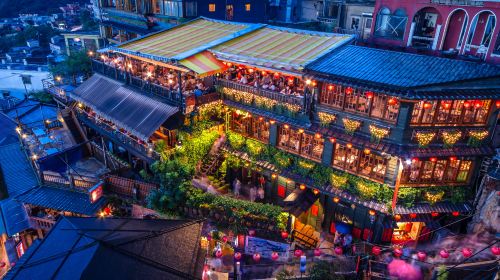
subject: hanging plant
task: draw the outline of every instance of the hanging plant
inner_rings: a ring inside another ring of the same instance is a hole
[[[468,132],[469,136],[468,145],[472,147],[477,147],[481,145],[483,140],[487,137],[489,133],[488,132],[487,130],[472,130]]]
[[[378,143],[389,134],[390,130],[388,128],[378,127],[374,125],[369,125],[369,129],[371,136],[371,142]]]
[[[443,197],[445,193],[444,191],[426,191],[424,195],[425,198],[429,203],[434,204],[437,202],[442,201]]]
[[[451,131],[445,131],[441,133],[441,136],[443,140],[444,147],[447,148],[451,148],[462,136],[462,132],[458,130],[453,130]]]
[[[336,120],[336,115],[326,113],[322,112],[318,112],[318,116],[320,121],[321,126],[326,127],[327,127],[331,124]]]
[[[434,138],[436,135],[436,133],[431,131],[417,131],[415,134],[416,139],[419,147],[424,148],[428,146]]]
[[[361,126],[361,121],[354,120],[346,118],[343,118],[342,121],[343,121],[344,127],[346,134],[353,135],[356,130]]]

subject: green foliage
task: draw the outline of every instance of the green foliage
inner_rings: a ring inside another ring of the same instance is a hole
[[[60,33],[56,30],[52,29],[49,25],[41,25],[39,26],[28,26],[21,31],[16,33],[13,37],[12,34],[1,34],[4,36],[0,36],[0,52],[4,52],[8,51],[12,47],[26,46],[26,41],[28,40],[35,39],[39,40],[41,46],[48,46],[51,37]],[[0,8],[0,14],[2,11]]]
[[[91,12],[87,10],[83,10],[80,14],[80,21],[82,25],[82,30],[85,31],[95,31],[99,29],[99,25],[98,24],[93,18]]]
[[[417,188],[400,188],[398,192],[398,204],[400,204],[406,207],[410,207],[414,205],[414,204],[417,199],[421,194],[421,190]]]
[[[449,198],[452,203],[457,203],[466,201],[468,193],[468,191],[467,187],[453,187],[453,188],[450,194],[450,198]]]
[[[143,180],[144,179],[145,181],[149,181],[153,178],[152,177],[145,169],[141,169],[139,172],[139,174]]]
[[[201,120],[211,120],[215,119],[218,120],[222,120],[224,116],[224,113],[222,101],[218,100],[220,101],[217,101],[202,105],[198,107],[198,112]]]
[[[155,148],[154,146],[155,151],[161,154],[162,153],[167,150],[167,146],[168,147],[165,141],[161,139],[159,140],[155,143]]]
[[[56,66],[51,66],[49,70],[53,76],[60,76],[66,78],[70,78],[75,85],[76,81],[76,77],[80,75],[86,76],[90,75],[92,70],[91,67],[91,61],[86,52],[82,51],[73,53],[64,61],[55,65]]]
[[[447,267],[444,265],[439,265],[437,269],[437,280],[447,280],[448,278],[449,272],[447,271]]]
[[[52,103],[54,102],[52,96],[44,91],[38,91],[30,93],[30,97],[43,103]]]
[[[309,270],[309,279],[312,280],[339,280],[343,279],[343,277],[339,275],[335,275],[335,273],[337,269],[331,264],[325,261],[321,260],[316,262],[315,262]]]
[[[245,137],[241,136],[240,134],[229,132],[226,133],[228,143],[233,149],[237,151],[242,150],[246,143],[246,141]]]
[[[183,137],[182,146],[177,149],[175,157],[179,158],[180,161],[188,166],[193,169],[198,163],[201,160],[207,155],[211,148],[213,144],[217,139],[219,135],[217,131],[213,130],[214,131],[206,131],[196,134],[191,135],[193,136],[185,135]]]

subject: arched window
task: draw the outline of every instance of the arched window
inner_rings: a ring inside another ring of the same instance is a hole
[[[375,36],[387,38],[392,39],[402,40],[404,36],[407,21],[408,17],[404,9],[398,9],[391,15],[389,8],[382,8],[377,16],[377,20],[375,32]]]

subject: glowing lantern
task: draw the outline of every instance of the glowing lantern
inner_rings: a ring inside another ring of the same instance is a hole
[[[279,73],[275,72],[274,75],[275,77],[279,77]]]
[[[500,108],[500,100],[497,100],[495,103],[496,107],[499,108]]]
[[[343,254],[343,250],[342,247],[335,247],[334,251],[336,255],[341,255]]]
[[[303,253],[303,251],[299,249],[298,249],[294,251],[294,256],[297,257],[301,257]]]
[[[482,107],[482,102],[480,101],[476,101],[474,104],[475,108],[479,108]]]
[[[253,259],[255,262],[259,262],[261,258],[261,255],[258,253],[254,253],[253,255]]]
[[[264,71],[262,71],[262,75],[265,75],[268,74]]]
[[[109,207],[105,207],[103,210],[106,215],[110,215],[111,213],[111,209]]]
[[[371,153],[370,149],[366,149],[368,148],[364,149],[364,153],[367,155],[369,155]]]
[[[345,91],[346,94],[352,94],[353,90],[351,87],[347,87]]]
[[[321,134],[320,133],[316,133],[315,136],[315,138],[319,139],[320,137],[321,139]]]
[[[228,237],[227,236],[223,236],[222,239],[222,240],[225,244],[228,240]]]
[[[457,159],[458,158],[453,156],[449,158],[451,162],[452,161],[456,161]]]
[[[424,261],[426,260],[427,254],[425,252],[421,251],[420,250],[417,254],[417,256],[418,260],[423,262]]]
[[[429,109],[432,108],[432,104],[428,102],[426,102],[423,104],[423,108],[425,109]]]
[[[437,158],[435,157],[431,157],[430,160],[432,162],[436,162],[437,160]]]
[[[313,192],[316,196],[317,195],[319,194],[319,190],[315,189],[314,188]]]
[[[236,260],[240,260],[242,258],[242,254],[240,252],[236,252],[234,255],[234,259]]]
[[[281,232],[281,236],[283,239],[287,239],[289,235],[288,232],[284,231]]]
[[[322,252],[320,248],[316,248],[315,250],[314,248],[314,256],[318,257],[321,256]]]
[[[388,105],[391,105],[392,106],[397,104],[397,99],[395,98],[390,98],[388,101]]]
[[[402,248],[396,248],[395,250],[394,248],[393,254],[395,257],[399,257],[402,256],[403,252],[401,249]]]
[[[277,175],[275,174],[273,174],[271,175],[272,179],[276,179],[277,177]]]
[[[317,84],[314,80],[312,83],[312,87],[313,85],[315,87]]]
[[[310,85],[312,81],[309,79],[307,81],[306,79],[306,84],[309,85]]]
[[[418,162],[418,158],[413,158],[412,157],[411,162],[414,163]]]
[[[374,216],[376,214],[375,210],[370,209],[369,212],[368,210],[369,215]]]
[[[449,109],[451,106],[451,104],[449,103],[445,103],[442,105],[445,109]]]
[[[270,121],[271,124],[275,124],[276,121],[274,120],[270,120]]]
[[[337,203],[341,200],[337,197],[334,197],[333,200],[333,202]]]
[[[254,71],[254,70],[250,68],[249,70],[248,68],[249,73],[253,73]]]
[[[374,93],[370,91],[366,92],[366,96],[369,100],[370,99],[374,97]]]
[[[394,216],[394,220],[396,221],[400,221],[401,219],[401,215],[397,214],[395,215]]]
[[[417,214],[415,213],[410,213],[409,215],[411,219],[415,219],[417,216]]]
[[[219,249],[215,252],[215,256],[218,258],[221,258],[222,256],[222,251],[223,250]]]
[[[279,254],[276,252],[272,252],[271,257],[272,260],[275,261],[279,259]]]
[[[328,90],[332,91],[334,88],[334,86],[333,85],[329,85],[328,88]]]
[[[439,213],[437,212],[432,212],[431,215],[433,217],[438,217],[439,215]]]
[[[375,247],[372,247],[372,254],[376,256],[380,255],[381,253],[381,248],[377,246],[373,246]]]
[[[289,125],[285,124],[284,127],[285,129],[289,129]]]
[[[336,139],[334,138],[330,138],[330,142],[333,143],[337,142],[336,141]]]
[[[463,105],[465,108],[469,108],[471,106],[470,102],[466,101],[466,103],[465,101]]]
[[[354,146],[350,143],[349,142],[346,146],[348,147],[346,148],[351,148]]]
[[[446,250],[444,249],[440,251],[439,254],[441,257],[445,259],[449,257],[449,252]]]
[[[460,215],[461,214],[457,211],[453,211],[455,212],[452,212],[452,215],[456,217]]]
[[[303,184],[302,183],[299,187],[300,190],[305,190],[306,188],[307,187]]]
[[[491,249],[490,249],[493,254],[497,256],[500,255],[500,247],[496,246],[492,246]]]
[[[473,253],[471,249],[469,248],[463,248],[462,251],[463,256],[466,258],[467,258],[471,257]]]
[[[304,133],[304,129],[299,129],[298,132],[300,133]]]
[[[265,119],[263,117],[259,117],[259,121],[263,121]]]

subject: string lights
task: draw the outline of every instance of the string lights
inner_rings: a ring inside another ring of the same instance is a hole
[[[426,147],[430,144],[436,135],[436,132],[430,131],[417,131],[415,134],[416,139],[418,144],[420,148]]]
[[[371,141],[377,143],[378,143],[389,134],[390,130],[387,128],[378,127],[374,125],[369,125],[369,129],[371,136]]]
[[[336,115],[326,113],[322,112],[318,112],[318,116],[322,127],[327,127],[336,120]]]
[[[489,134],[487,130],[472,130],[468,132],[469,136],[469,139],[468,144],[471,146],[476,147],[480,145],[481,145],[482,142],[488,135]]]
[[[444,147],[448,148],[451,147],[459,141],[462,136],[462,132],[458,130],[455,130],[451,131],[443,131],[441,134],[442,140],[443,138]]]
[[[342,119],[344,126],[346,134],[353,135],[356,130],[361,126],[361,121],[353,120],[348,118],[344,118]]]

